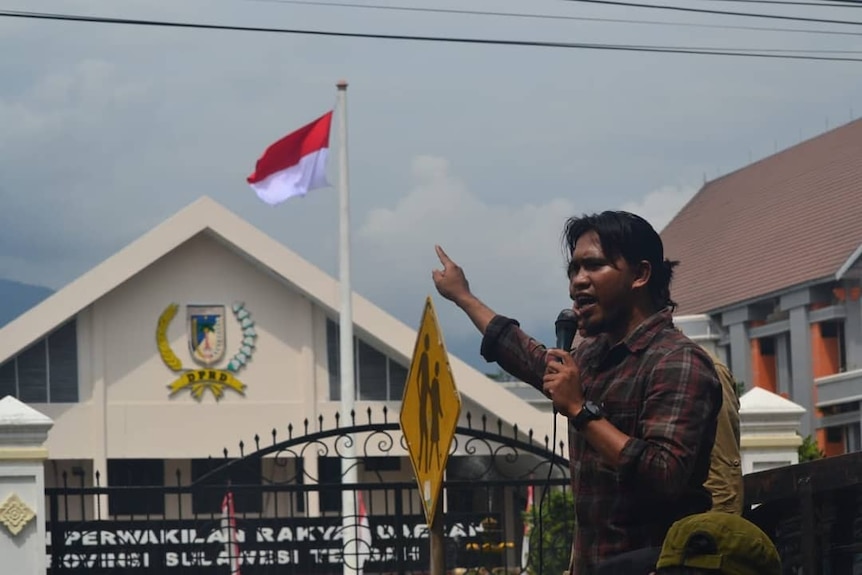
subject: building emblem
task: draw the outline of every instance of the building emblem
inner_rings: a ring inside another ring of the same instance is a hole
[[[242,303],[234,303],[231,309],[241,331],[239,348],[223,369],[213,367],[225,358],[227,346],[227,316],[226,307],[222,305],[187,305],[187,322],[189,354],[198,367],[186,369],[171,347],[167,335],[167,331],[179,308],[178,304],[172,303],[162,313],[157,323],[156,339],[160,357],[168,368],[181,375],[168,386],[171,396],[187,389],[194,398],[200,401],[205,391],[210,390],[218,401],[222,398],[227,387],[244,396],[246,386],[235,375],[246,365],[253,355],[257,335],[251,315]]]
[[[187,305],[188,332],[189,350],[194,361],[205,367],[213,366],[223,358],[225,351],[225,306],[209,306]]]

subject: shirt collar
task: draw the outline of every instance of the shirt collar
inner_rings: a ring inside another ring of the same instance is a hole
[[[671,308],[667,307],[650,316],[642,322],[620,342],[633,352],[638,352],[646,348],[658,334],[663,329],[673,325]]]

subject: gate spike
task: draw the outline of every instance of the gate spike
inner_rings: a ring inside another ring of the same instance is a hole
[[[497,420],[497,434],[501,436],[502,436],[502,426],[503,424],[501,419],[499,417]]]
[[[244,457],[244,441],[240,440],[239,444],[240,456],[240,457]]]
[[[367,409],[368,424],[370,425],[372,422],[372,410],[370,406]]]
[[[482,431],[487,431],[487,414],[483,413],[481,417],[482,423]]]
[[[223,450],[224,458],[227,459],[228,459],[228,452],[227,448],[224,448]]]
[[[472,414],[469,410],[466,415],[466,417],[468,425],[468,429],[472,429]]]
[[[308,435],[308,426],[309,422],[307,418],[305,418],[304,421],[304,425],[305,435]]]
[[[565,445],[563,441],[561,439],[559,443],[560,449],[560,456],[563,457],[564,457],[565,453]]]
[[[513,438],[517,440],[518,436],[518,426],[516,422],[513,426]]]
[[[550,450],[549,441],[549,439],[547,435],[545,435],[544,438],[545,449],[548,450]]]
[[[254,439],[255,444],[255,448],[256,450],[260,450],[260,438],[258,434],[255,434]]]
[[[388,423],[388,409],[386,405],[384,405],[382,409],[383,414],[384,424]]]
[[[351,417],[351,425],[354,426],[356,425],[356,420],[355,418],[356,414],[354,409],[351,409],[350,415]]]
[[[96,487],[100,487],[100,480],[101,474],[99,470],[98,469],[95,473]]]
[[[336,429],[339,429],[340,427],[340,421],[341,417],[340,412],[336,412],[335,417],[336,425]]]
[[[292,439],[293,435],[292,437],[293,426],[291,422],[288,426],[288,431],[289,435],[288,439]]]
[[[531,444],[533,441],[534,432],[532,428],[531,427],[528,431],[528,437]]]
[[[318,431],[322,431],[323,425],[323,416],[322,414],[318,416]]]
[[[272,436],[273,445],[274,445],[278,442],[276,440],[277,432],[276,428],[273,428],[271,432]]]

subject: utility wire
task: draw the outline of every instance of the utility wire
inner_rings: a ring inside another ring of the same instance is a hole
[[[677,11],[692,13],[707,14],[727,16],[746,17],[815,23],[862,26],[862,21],[853,21],[833,19],[825,19],[796,16],[718,10],[713,9],[651,4],[618,0],[563,0],[561,1],[591,4],[609,5],[623,7],[628,7]]]
[[[477,10],[385,5],[377,4],[363,4],[347,2],[322,2],[310,0],[245,0],[256,2],[295,5],[305,5],[319,7],[333,7],[421,13],[453,14],[479,16],[503,17],[529,19],[571,21],[613,23],[641,25],[651,25],[671,27],[685,27],[715,29],[808,34],[849,36],[860,36],[862,33],[848,31],[756,26],[678,22],[672,22],[653,20],[576,16],[568,15],[539,14],[519,12],[508,12]]]
[[[343,32],[317,30],[206,24],[155,20],[116,18],[73,15],[69,14],[47,13],[0,10],[0,17],[60,21],[191,29],[272,33],[334,37],[467,44],[591,50],[620,51],[696,55],[747,57],[795,60],[844,62],[862,62],[862,58],[780,53],[776,51],[764,52],[754,49],[747,51],[740,49],[707,49],[679,46],[645,46],[616,44],[556,42],[455,37]]]
[[[740,3],[749,4],[781,5],[792,6],[821,7],[848,8],[857,8],[862,7],[858,2],[849,2],[845,0],[802,1],[784,0],[704,0],[710,2]]]

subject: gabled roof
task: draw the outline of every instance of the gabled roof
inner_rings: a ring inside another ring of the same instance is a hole
[[[680,260],[672,286],[672,295],[679,305],[678,312],[686,314],[712,312],[734,304],[777,293],[790,288],[839,278],[840,272],[850,270],[862,252],[856,252],[862,243],[862,121],[856,120],[706,184],[661,232],[667,257]]]
[[[152,264],[201,233],[211,234],[229,248],[259,266],[336,316],[340,306],[339,285],[338,281],[208,197],[202,197],[14,320],[0,330],[0,363],[13,356]],[[551,418],[456,357],[450,355],[451,368],[460,393],[477,404],[486,406],[493,397],[493,412],[502,420],[523,430],[534,429],[538,441],[550,427]],[[417,332],[354,292],[352,302],[353,318],[356,329],[366,332],[403,357],[408,364],[412,355]],[[425,299],[419,298],[417,306]]]

